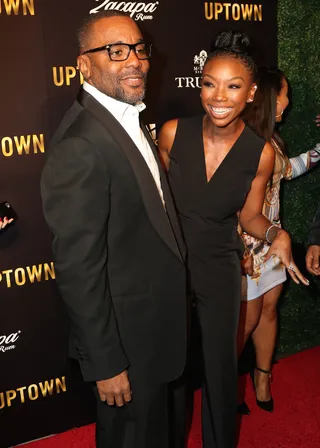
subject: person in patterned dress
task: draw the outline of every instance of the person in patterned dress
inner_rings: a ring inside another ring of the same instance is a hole
[[[270,389],[272,359],[275,346],[277,331],[277,305],[286,277],[286,269],[277,257],[268,256],[270,245],[243,232],[242,238],[253,259],[252,275],[247,275],[247,282],[243,289],[238,336],[238,354],[240,355],[245,344],[251,333],[256,353],[256,367],[254,373],[254,383],[258,406],[267,411],[272,412],[274,405]],[[279,134],[275,130],[275,124],[281,121],[283,113],[289,104],[288,93],[288,84],[282,70],[264,67],[259,70],[257,82],[258,88],[253,102],[245,111],[244,118],[247,124],[256,131],[258,135],[271,142],[275,152],[275,161],[273,174],[267,185],[263,210],[263,214],[276,226],[281,227],[280,216],[280,185],[282,179],[290,180],[303,174],[315,166],[320,160],[320,143],[313,149],[296,157],[290,158],[286,155],[283,142]],[[250,413],[246,406],[242,406],[242,413]]]

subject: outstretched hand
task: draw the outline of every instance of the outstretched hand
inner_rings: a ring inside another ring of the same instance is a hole
[[[127,371],[123,371],[123,372],[116,376],[107,380],[97,381],[97,387],[100,398],[100,400],[106,402],[110,406],[117,405],[115,406],[122,407],[126,403],[130,402],[132,398],[131,388],[128,376]]]
[[[316,245],[311,245],[308,249],[306,256],[306,265],[307,269],[311,274],[316,275],[320,275],[320,262],[319,264],[320,256],[320,246]]]
[[[286,268],[289,274],[293,280],[296,284],[300,284],[300,280],[304,285],[308,286],[309,282],[303,275],[298,268],[293,259],[291,245],[291,240],[289,234],[284,230],[282,229],[278,232],[276,237],[271,245],[269,250],[264,258],[265,262],[273,256],[277,256]]]

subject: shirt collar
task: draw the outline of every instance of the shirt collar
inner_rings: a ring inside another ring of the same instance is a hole
[[[95,87],[85,81],[84,80],[83,88],[86,92],[90,94],[103,106],[121,123],[126,115],[133,116],[138,116],[147,106],[142,102],[138,102],[137,104],[133,105],[117,100],[105,94],[100,91]]]

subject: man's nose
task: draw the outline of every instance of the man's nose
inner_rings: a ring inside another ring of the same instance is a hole
[[[132,66],[137,67],[141,66],[141,60],[138,58],[134,49],[130,49],[130,52],[127,60],[126,61],[126,66]]]

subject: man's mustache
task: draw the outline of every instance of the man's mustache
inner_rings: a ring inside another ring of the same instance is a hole
[[[144,78],[142,79],[146,79],[147,75],[148,74],[143,72],[143,71],[136,69],[135,70],[131,70],[121,74],[122,75],[118,78],[120,79],[127,78],[133,76],[138,76]]]

